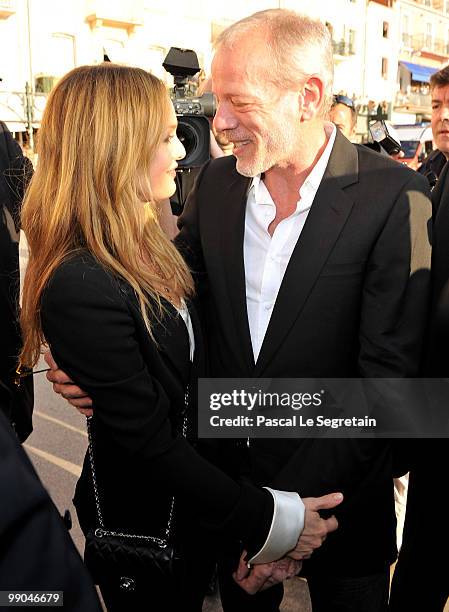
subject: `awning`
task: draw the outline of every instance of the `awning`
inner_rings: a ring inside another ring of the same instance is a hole
[[[411,72],[412,80],[417,81],[428,83],[432,74],[433,74],[439,70],[438,68],[426,66],[403,61],[399,63],[406,68]]]

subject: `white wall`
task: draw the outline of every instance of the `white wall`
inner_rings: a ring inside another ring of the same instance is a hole
[[[385,100],[389,102],[393,101],[396,89],[399,51],[399,30],[398,13],[376,3],[370,3],[367,12],[366,30],[367,34],[366,41],[366,50],[364,80],[365,97],[378,101]],[[382,57],[388,58],[388,79],[383,79],[381,73]],[[389,33],[388,38],[383,38],[382,31],[383,21],[387,21],[389,25]]]

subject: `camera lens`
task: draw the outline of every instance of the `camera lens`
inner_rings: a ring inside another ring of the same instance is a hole
[[[210,135],[210,131],[209,123],[206,117],[202,116],[190,116],[178,115],[178,121],[177,136],[185,148],[186,156],[179,163],[179,168],[184,168],[199,167],[209,160]]]
[[[195,158],[198,150],[199,142],[199,138],[197,132],[192,125],[181,121],[179,121],[177,132],[178,138],[185,148],[186,154],[185,158],[181,161],[187,166],[191,165],[190,164],[191,160]]]

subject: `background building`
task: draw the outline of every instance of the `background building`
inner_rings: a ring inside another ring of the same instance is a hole
[[[335,65],[335,93],[343,93],[356,100],[360,111],[358,130],[360,134],[366,132],[367,115],[381,114],[401,123],[413,122],[428,117],[430,105],[428,82],[431,73],[449,62],[449,0],[342,0],[310,2],[303,0],[267,1],[261,0],[228,0],[225,4],[214,0],[128,0],[27,0],[0,0],[0,116],[23,141],[28,141],[33,128],[38,128],[48,92],[59,77],[75,66],[87,63],[99,63],[106,55],[111,61],[138,66],[150,70],[171,86],[171,78],[162,67],[163,59],[171,46],[195,49],[205,73],[209,71],[214,40],[227,25],[254,11],[276,7],[291,8],[321,19],[332,33]]]
[[[398,5],[400,28],[400,41],[398,75],[398,85],[395,100],[396,117],[400,120],[400,114],[406,115],[414,121],[430,120],[430,104],[429,81],[430,75],[444,66],[449,62],[449,2],[445,0],[399,0]]]

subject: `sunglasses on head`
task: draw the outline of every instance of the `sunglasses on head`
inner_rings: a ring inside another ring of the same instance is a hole
[[[334,106],[336,104],[343,104],[347,106],[351,109],[355,110],[355,108],[353,100],[347,96],[343,95],[334,95],[333,98],[334,102]]]

